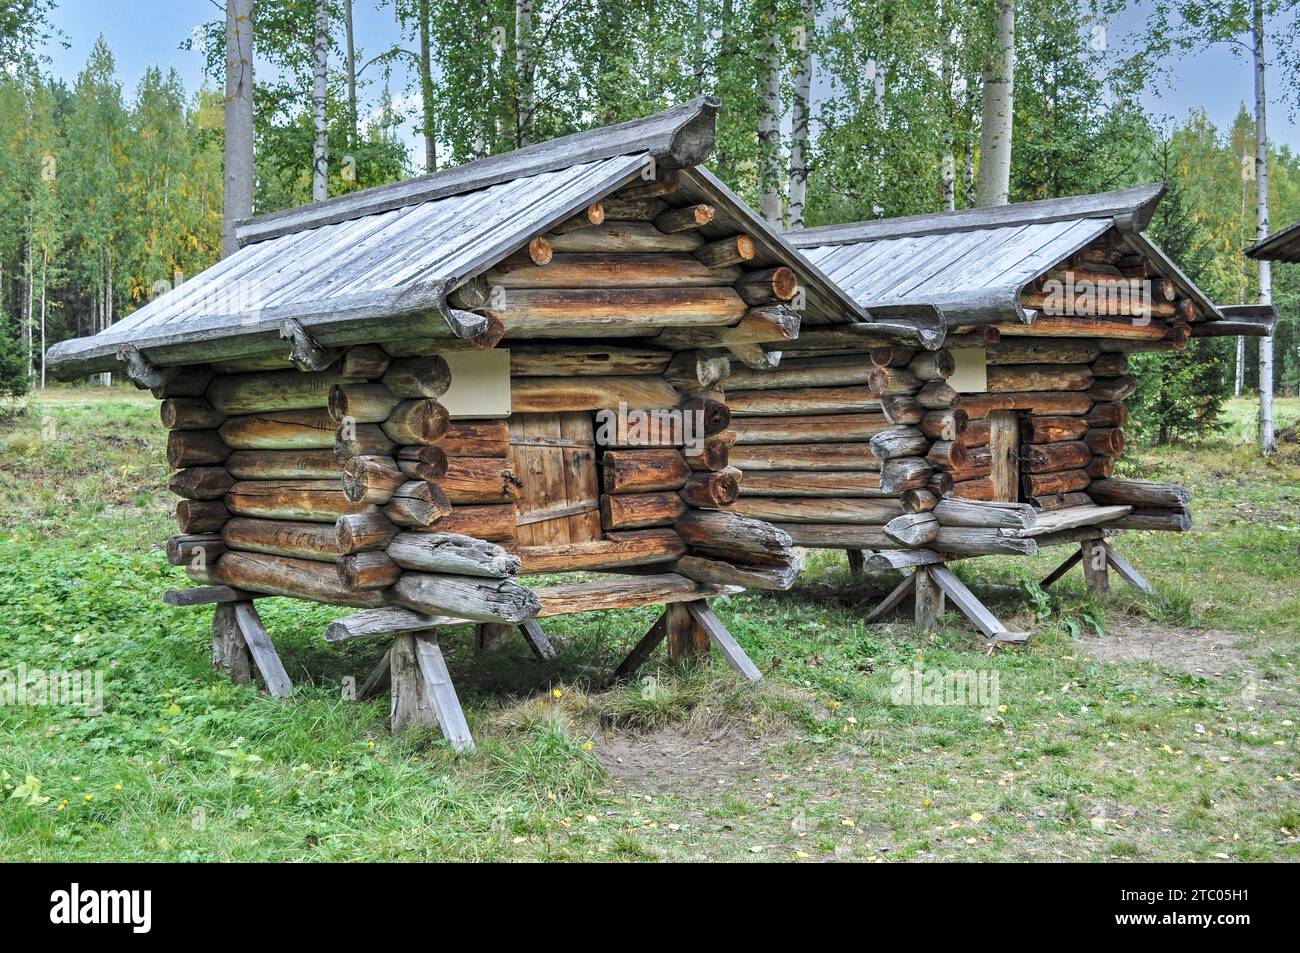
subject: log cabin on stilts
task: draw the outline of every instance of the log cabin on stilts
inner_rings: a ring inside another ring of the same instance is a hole
[[[873,315],[891,307],[936,307],[949,331],[945,348],[930,352],[895,346],[853,350],[837,331],[813,329],[786,347],[782,364],[764,377],[747,371],[729,380],[728,400],[739,441],[732,462],[747,472],[737,510],[780,525],[798,546],[846,549],[853,568],[899,569],[910,573],[868,618],[877,620],[912,595],[918,625],[932,629],[950,599],[990,640],[1019,641],[947,567],[954,560],[986,554],[1031,555],[1048,545],[1079,547],[1043,584],[1049,585],[1079,563],[1092,591],[1108,591],[1108,570],[1143,590],[1150,586],[1116,549],[1112,538],[1126,530],[1187,531],[1191,526],[1188,492],[1180,486],[1113,477],[1115,462],[1124,449],[1125,401],[1137,386],[1127,367],[1130,352],[1181,350],[1192,336],[1271,335],[1277,313],[1269,306],[1217,307],[1143,233],[1165,189],[1156,184],[1117,192],[788,232],[789,241]],[[909,467],[893,484],[855,476],[872,456],[882,474],[902,459]],[[852,418],[865,412],[882,414],[893,427],[855,431]],[[783,415],[798,415],[800,435],[783,428]]]
[[[713,149],[716,100],[703,98],[644,119],[566,137],[419,178],[255,218],[239,225],[237,252],[96,336],[53,347],[48,364],[63,379],[121,367],[159,400],[179,529],[167,553],[200,586],[166,594],[173,605],[214,604],[213,664],[240,682],[259,671],[271,695],[284,696],[292,687],[254,605],[268,594],[360,609],[328,626],[325,639],[388,638],[392,647],[358,696],[390,691],[392,728],[435,722],[458,750],[473,746],[437,637],[443,627],[473,622],[482,645],[518,630],[539,656],[554,653],[541,622],[554,615],[663,604],[664,614],[614,674],[628,677],[662,640],[673,662],[717,648],[750,680],[760,674],[709,607],[709,599],[751,588],[787,588],[799,568],[787,533],[733,510],[742,473],[731,464],[730,411],[720,389],[732,367],[771,368],[805,322],[871,345],[913,340],[920,333],[906,318],[877,324],[700,165]],[[603,573],[597,580],[530,587],[525,577],[579,571]]]

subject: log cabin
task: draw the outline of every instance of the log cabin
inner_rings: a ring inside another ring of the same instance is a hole
[[[1246,256],[1259,260],[1300,263],[1300,222],[1296,222],[1250,245],[1245,251]]]
[[[482,646],[518,631],[540,657],[554,652],[540,620],[564,614],[662,604],[664,613],[614,674],[627,678],[662,640],[674,662],[717,649],[750,680],[760,676],[707,602],[745,587],[786,589],[800,567],[788,533],[734,508],[743,474],[729,460],[735,440],[722,384],[735,367],[764,374],[805,324],[865,346],[939,347],[946,332],[934,307],[909,305],[869,313],[812,265],[700,164],[712,151],[717,100],[702,98],[647,118],[554,140],[418,178],[250,219],[238,225],[238,251],[99,334],[58,344],[47,356],[50,368],[63,379],[121,369],[159,400],[179,532],[167,542],[167,554],[198,586],[165,594],[174,605],[214,604],[213,665],[240,682],[259,672],[272,696],[289,694],[292,686],[254,607],[256,598],[280,596],[358,609],[328,626],[326,640],[388,639],[388,654],[359,690],[359,699],[390,692],[392,729],[435,722],[457,750],[473,746],[436,634],[444,627],[474,623]]]
[[[1158,184],[1109,193],[801,230],[785,237],[865,310],[929,306],[939,310],[948,333],[944,348],[929,351],[894,345],[856,348],[835,328],[810,328],[786,348],[781,366],[766,372],[743,370],[728,380],[727,398],[737,439],[731,462],[746,473],[736,510],[782,527],[796,546],[846,549],[852,568],[901,569],[908,574],[868,618],[875,620],[912,596],[918,625],[931,629],[950,599],[990,640],[1021,641],[1026,634],[1010,632],[947,567],[953,560],[987,554],[1032,555],[1044,546],[1071,545],[1077,550],[1043,582],[1048,586],[1078,563],[1093,591],[1107,591],[1110,571],[1144,590],[1149,584],[1117,551],[1112,537],[1127,530],[1186,531],[1192,526],[1188,492],[1180,486],[1114,477],[1115,462],[1125,448],[1126,401],[1137,387],[1127,365],[1131,352],[1181,350],[1193,336],[1271,335],[1277,316],[1272,306],[1216,307],[1144,233],[1165,189]]]

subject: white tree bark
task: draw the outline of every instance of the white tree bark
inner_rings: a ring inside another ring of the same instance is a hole
[[[329,29],[327,0],[317,0],[316,7],[313,53],[314,63],[314,78],[312,102],[314,134],[312,168],[312,201],[317,202],[325,201],[328,196],[328,165],[326,100],[327,96],[327,70]]]
[[[790,161],[790,178],[788,207],[789,229],[801,229],[804,225],[808,172],[807,154],[808,148],[810,103],[814,66],[812,37],[816,23],[816,0],[801,0],[802,30],[799,36],[801,57],[794,88]]]
[[[226,73],[224,135],[223,257],[233,253],[238,247],[234,231],[235,223],[252,215],[254,184],[253,146],[253,35],[252,0],[226,0]]]
[[[1253,18],[1252,25],[1255,89],[1256,125],[1256,195],[1257,241],[1268,236],[1270,225],[1268,185],[1269,175],[1267,146],[1264,29],[1263,0],[1253,0]],[[1260,337],[1259,410],[1259,442],[1261,451],[1266,454],[1275,453],[1277,448],[1273,411],[1274,342],[1272,336]],[[1271,262],[1261,259],[1259,263],[1259,303],[1271,305]]]
[[[1236,344],[1236,358],[1234,392],[1234,397],[1241,397],[1244,389],[1245,351],[1245,346],[1246,342],[1244,337],[1238,337]]]
[[[941,2],[939,9],[940,26],[943,33],[942,40],[940,77],[944,106],[943,153],[941,161],[942,205],[945,211],[955,211],[956,173],[954,150],[954,130],[955,110],[953,106],[952,26],[949,21],[948,3]]]
[[[429,0],[418,0],[420,75],[423,124],[422,131],[425,155],[425,173],[434,173],[437,168],[437,159],[434,117],[430,30],[431,30]]]
[[[1001,205],[1008,203],[1011,159],[1015,55],[1014,0],[996,0],[995,46],[986,62],[983,77],[983,107],[982,111],[980,157],[976,204],[981,207]]]
[[[533,7],[532,0],[515,0],[516,78],[518,85],[517,104],[517,133],[518,145],[523,146],[532,142],[532,128],[535,105],[533,93],[534,64],[532,59],[533,47],[533,29],[532,25]]]
[[[343,10],[346,52],[346,73],[348,104],[349,134],[348,144],[350,148],[356,148],[358,116],[357,109],[357,93],[355,59],[355,42],[353,22],[353,7],[352,0],[343,0]]]
[[[47,309],[46,298],[48,267],[48,258],[43,258],[40,322],[40,345],[41,361],[40,384],[41,391],[46,389],[46,363],[45,359],[46,347],[46,321]]]
[[[780,227],[782,216],[780,136],[781,99],[780,90],[781,73],[780,54],[775,15],[774,11],[766,14],[770,32],[764,43],[766,48],[761,65],[762,77],[762,102],[758,123],[759,159],[760,213],[768,222]]]

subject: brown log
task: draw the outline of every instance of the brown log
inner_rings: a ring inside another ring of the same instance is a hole
[[[630,199],[656,197],[676,192],[680,188],[681,180],[681,174],[677,169],[660,171],[656,178],[646,181],[639,181],[625,187],[615,194],[619,198]]]
[[[1085,391],[1092,385],[1093,379],[1091,371],[1086,365],[1062,365],[1027,364],[992,366],[987,368],[987,391],[994,394],[1045,391]]]
[[[690,506],[702,509],[717,509],[735,503],[739,496],[739,487],[741,480],[741,471],[732,466],[717,472],[693,472],[686,480],[679,493],[682,499]]]
[[[1020,424],[1021,438],[1024,443],[1037,444],[1077,440],[1088,430],[1087,420],[1080,417],[1054,416],[1030,416],[1022,419]]]
[[[389,545],[386,552],[401,568],[413,570],[499,578],[517,574],[521,568],[521,558],[498,545],[469,536],[433,531],[400,533]]]
[[[784,266],[745,272],[732,286],[749,305],[754,306],[777,302],[784,302],[793,299],[799,288],[798,278],[793,270]]]
[[[603,490],[609,494],[642,493],[680,489],[692,473],[681,452],[675,449],[662,449],[632,450],[611,450],[605,452],[602,459]]]
[[[1089,476],[1095,481],[1101,479],[1110,479],[1114,473],[1115,462],[1114,458],[1102,456],[1093,456],[1085,469]]]
[[[219,432],[225,444],[235,449],[324,449],[334,446],[338,427],[325,408],[315,409],[278,411],[252,415],[231,417],[221,427]]]
[[[448,459],[445,473],[438,483],[453,505],[501,503],[518,499],[523,482],[511,468],[509,459],[502,457],[474,457],[456,456]]]
[[[827,443],[866,442],[874,435],[894,425],[881,413],[863,413],[800,417],[742,418],[735,421],[732,427],[736,434],[738,446],[779,443]]]
[[[353,382],[336,373],[328,371],[307,373],[294,370],[288,371],[217,376],[207,389],[208,402],[217,410],[229,415],[257,414],[277,411],[322,408],[327,407],[330,388],[336,384]]]
[[[660,231],[671,234],[700,228],[708,224],[713,220],[715,213],[713,206],[702,204],[664,211],[653,218],[654,224]]]
[[[347,588],[355,590],[376,590],[388,588],[399,580],[403,570],[384,551],[374,550],[345,555],[339,561],[338,570],[341,581]]]
[[[517,413],[548,413],[598,410],[618,407],[621,401],[631,408],[642,409],[669,408],[677,406],[681,399],[679,392],[667,381],[659,377],[619,377],[526,377],[514,379],[511,386],[511,410]]]
[[[339,480],[254,480],[236,482],[225,496],[226,505],[232,514],[273,519],[334,523],[340,516],[369,511],[371,507],[349,501],[344,494]]]
[[[1063,441],[1053,443],[1033,444],[1022,447],[1021,456],[1023,468],[1030,473],[1047,473],[1066,470],[1085,469],[1092,458],[1092,452],[1087,444],[1081,441]]]
[[[361,382],[335,385],[330,389],[328,408],[331,417],[337,424],[349,421],[356,423],[383,423],[401,399],[381,383]]]
[[[230,448],[223,442],[219,433],[213,430],[175,430],[168,433],[166,454],[169,467],[176,469],[189,467],[213,465],[222,463],[230,453]]]
[[[931,513],[922,512],[920,513],[906,513],[895,518],[883,527],[885,534],[900,545],[907,547],[919,547],[928,545],[938,536],[940,529],[939,520]]]
[[[211,369],[203,364],[179,367],[175,374],[162,384],[151,388],[152,395],[159,400],[176,397],[200,397],[204,395],[214,375]]]
[[[507,457],[510,452],[508,423],[504,420],[451,422],[436,445],[444,451],[449,458],[457,456],[496,457]]]
[[[894,425],[916,425],[922,422],[928,411],[915,396],[888,396],[881,400],[881,409],[890,423]]]
[[[988,348],[986,358],[988,365],[1013,365],[1046,364],[1053,365],[1090,364],[1101,354],[1097,342],[1083,339],[1023,338],[1010,338]]]
[[[880,472],[870,471],[749,471],[740,487],[741,497],[756,496],[828,497],[878,497],[890,494],[882,490],[882,476]]]
[[[1099,505],[1131,505],[1137,508],[1187,509],[1190,504],[1190,493],[1183,487],[1175,484],[1131,479],[1108,479],[1094,482],[1089,488],[1089,493]]]
[[[1095,428],[1122,427],[1127,424],[1129,416],[1128,408],[1123,403],[1096,403],[1086,418],[1088,425]]]
[[[994,500],[996,496],[996,489],[990,477],[986,476],[953,483],[950,494],[961,499],[988,501]]]
[[[390,363],[390,357],[380,345],[368,344],[350,348],[346,351],[335,369],[343,377],[359,379],[376,379],[384,374]]]
[[[948,471],[934,470],[930,475],[925,485],[925,489],[941,498],[951,492],[955,482],[952,476]]]
[[[385,549],[401,529],[380,512],[370,511],[361,513],[345,515],[338,518],[334,525],[335,538],[338,552],[344,554],[374,549]]]
[[[606,221],[606,210],[603,203],[594,203],[585,209],[552,227],[552,232],[557,235],[563,235],[601,225]],[[539,264],[545,264],[534,257],[530,257],[533,262]]]
[[[1137,381],[1131,376],[1124,376],[1097,380],[1088,390],[1089,395],[1094,400],[1100,402],[1121,402],[1132,396],[1137,388]]]
[[[397,450],[398,444],[388,437],[380,426],[372,424],[346,424],[337,429],[333,446],[335,455],[340,464],[354,456],[363,455],[383,455],[390,456]]]
[[[1025,496],[1039,496],[1088,489],[1091,479],[1083,469],[1076,469],[1040,474],[1023,474],[1022,479],[1022,486]]]
[[[170,565],[193,565],[204,566],[212,564],[226,551],[227,547],[221,535],[216,533],[174,535],[169,538],[166,546],[167,558]]]
[[[955,359],[951,351],[945,348],[934,351],[920,351],[909,364],[908,369],[914,377],[922,381],[932,381],[943,380],[955,374],[956,366]]]
[[[727,405],[733,414],[740,416],[763,416],[805,414],[828,414],[878,411],[882,408],[879,395],[867,386],[845,386],[840,387],[800,388],[773,390],[751,390],[727,391]]]
[[[731,509],[732,512],[774,523],[814,523],[882,525],[905,512],[900,500],[885,498],[827,497],[782,497],[741,497]]]
[[[396,463],[403,474],[410,480],[423,480],[435,482],[445,475],[448,465],[448,458],[444,449],[439,445],[413,445],[413,446],[399,448]]]
[[[870,384],[872,372],[879,370],[868,354],[855,353],[845,355],[806,357],[790,360],[783,360],[779,367],[770,371],[764,371],[734,368],[728,380],[728,387],[737,390],[765,390],[797,388],[863,386]]]
[[[230,515],[226,506],[219,500],[179,500],[176,506],[175,514],[179,529],[185,534],[208,533],[219,531]]]
[[[1124,446],[1124,438],[1123,431],[1119,428],[1089,429],[1084,436],[1084,440],[1094,453],[1100,456],[1117,457],[1123,454]]]
[[[782,304],[750,308],[738,323],[724,327],[666,328],[653,339],[658,345],[674,350],[726,347],[755,370],[770,371],[776,364],[768,351],[755,345],[777,344],[786,345],[800,334],[801,318],[797,311]],[[762,379],[733,365],[733,372],[744,376],[735,384],[739,387],[763,386],[752,381]],[[755,349],[765,355],[763,362],[755,365],[753,353]]]
[[[1128,374],[1129,370],[1128,354],[1121,352],[1111,352],[1100,355],[1092,364],[1092,370],[1094,377],[1101,378],[1120,377]]]
[[[465,535],[488,541],[509,542],[515,540],[517,509],[514,503],[505,504],[457,506],[437,524],[437,531]]]
[[[673,529],[648,529],[611,534],[603,540],[519,547],[518,554],[522,562],[521,574],[557,573],[590,570],[608,571],[633,566],[649,565],[674,561],[685,554],[686,546]]]
[[[662,212],[667,211],[669,207],[667,203],[655,197],[640,199],[625,199],[618,196],[611,196],[602,203],[605,219],[611,221],[652,221]]]
[[[217,563],[216,575],[223,584],[234,588],[337,605],[376,608],[386,604],[385,595],[379,592],[352,590],[343,584],[335,566],[316,561],[295,559],[265,554],[229,551]]]
[[[261,479],[327,479],[336,478],[341,474],[342,464],[331,449],[316,450],[238,450],[231,453],[224,465],[230,476],[238,480]]]
[[[695,257],[707,266],[714,268],[723,268],[743,263],[752,259],[756,252],[756,245],[751,237],[741,234],[708,243],[694,250]]]
[[[859,442],[853,443],[785,444],[752,445],[732,448],[731,463],[746,472],[757,470],[861,470],[878,469],[881,461],[869,445]]]
[[[868,377],[867,388],[873,394],[880,397],[902,396],[917,393],[923,383],[909,368],[873,367]]]
[[[966,445],[960,441],[946,440],[934,441],[926,455],[926,459],[933,467],[954,471],[959,470],[967,465],[970,459]]]
[[[423,356],[394,360],[382,378],[382,385],[399,398],[438,398],[445,394],[451,383],[451,373],[445,359],[438,355]]]
[[[690,468],[695,471],[707,471],[716,472],[729,466],[731,452],[735,442],[734,434],[725,431],[722,433],[707,437],[703,441],[684,448],[683,454]]]
[[[696,422],[694,433],[699,434],[701,430],[706,437],[720,434],[727,430],[731,422],[731,414],[729,408],[723,401],[698,396],[682,401],[678,408],[684,413],[693,415]]]
[[[991,421],[986,417],[981,419],[970,420],[961,437],[962,441],[967,445],[968,449],[985,446],[989,443],[991,432]]]
[[[1192,520],[1190,512],[1183,510],[1151,509],[1135,509],[1125,517],[1106,522],[1107,528],[1178,532],[1186,532],[1192,529]]]
[[[938,552],[960,555],[1008,554],[1013,555],[1034,555],[1038,549],[1037,543],[1032,539],[1003,535],[1003,530],[965,527],[942,527],[928,547]]]
[[[648,528],[672,525],[689,508],[676,492],[668,492],[618,495],[602,494],[600,501],[601,525],[606,531]]]
[[[391,591],[400,604],[425,614],[440,614],[476,621],[517,623],[538,615],[542,607],[536,594],[509,578],[492,578],[405,572]]]
[[[556,253],[636,253],[695,252],[705,240],[695,231],[664,233],[649,223],[622,221],[593,225],[550,237],[550,248]]]
[[[752,589],[781,591],[789,589],[796,580],[801,564],[796,555],[776,562],[772,565],[759,567],[749,566],[738,566],[723,560],[687,555],[676,561],[671,568],[674,572],[701,583],[716,585],[734,585]]]
[[[593,253],[556,255],[546,267],[523,267],[490,273],[493,284],[505,288],[639,288],[727,286],[742,275],[740,268],[710,269],[690,254],[617,254]],[[629,373],[641,373],[638,368]],[[512,364],[515,355],[512,347]]]
[[[529,241],[528,245],[511,254],[497,263],[494,268],[499,271],[509,271],[520,268],[530,270],[535,266],[542,267],[547,265],[553,258],[554,250],[550,241],[542,237],[536,237]]]
[[[928,489],[914,489],[904,492],[900,499],[902,507],[905,512],[922,512],[934,510],[941,497]]]
[[[522,344],[510,347],[511,377],[634,376],[654,376],[663,374],[673,354],[668,351],[645,347],[615,347],[595,348],[567,343],[560,345]]]
[[[400,402],[393,409],[389,417],[380,425],[386,435],[398,444],[406,445],[434,443],[446,434],[450,422],[447,409],[434,399],[415,399]]]
[[[336,524],[233,517],[222,527],[222,538],[226,546],[233,550],[248,551],[327,562],[337,562],[341,555]]]
[[[1169,331],[1169,325],[1156,322],[1145,324],[1104,319],[1072,316],[1055,316],[1039,313],[1030,324],[1012,324],[998,325],[1003,337],[1069,337],[1094,339],[1109,338],[1149,341],[1161,341]]]
[[[397,488],[389,502],[383,508],[383,513],[391,522],[404,527],[427,527],[439,522],[451,512],[451,505],[445,494],[438,485],[424,481],[408,481]]]
[[[920,426],[921,432],[927,437],[933,440],[954,440],[961,439],[969,423],[969,416],[964,410],[958,409],[929,411],[922,419]]]
[[[393,458],[386,456],[363,455],[352,458],[344,465],[341,482],[344,494],[351,502],[382,505],[388,502],[397,488],[408,480]]]
[[[509,334],[515,337],[590,337],[594,335],[639,336],[644,335],[648,321],[659,327],[716,327],[734,324],[744,316],[748,306],[733,289],[722,287],[661,287],[657,288],[512,289],[495,295],[487,313],[501,320]]]
[[[168,486],[169,491],[178,496],[193,500],[220,499],[235,481],[224,467],[194,467],[175,471],[169,479]]]
[[[216,410],[203,398],[169,398],[161,402],[160,409],[160,416],[163,427],[168,430],[199,430],[219,427],[226,417],[224,413]]]
[[[663,371],[663,375],[672,386],[685,393],[693,393],[714,388],[730,373],[730,360],[726,355],[700,350],[688,350],[676,354]]]
[[[692,510],[683,515],[674,526],[678,534],[686,544],[694,550],[719,553],[725,558],[748,564],[767,558],[784,558],[790,555],[791,540],[789,534],[769,523],[724,510]]]
[[[958,393],[944,381],[932,381],[926,383],[917,391],[915,399],[923,407],[928,410],[946,409],[957,404],[959,397]]]
[[[887,535],[881,526],[865,525],[811,524],[785,523],[780,526],[789,533],[793,545],[811,548],[880,549],[895,548],[899,545]]]
[[[1039,415],[1055,415],[1074,416],[1086,414],[1091,408],[1093,400],[1088,394],[1080,392],[1045,392],[1038,392],[961,395],[957,403],[960,408],[966,411],[971,419],[984,418],[994,410],[1024,410]]]

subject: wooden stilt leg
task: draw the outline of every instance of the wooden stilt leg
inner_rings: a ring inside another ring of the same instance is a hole
[[[251,680],[251,661],[247,647],[239,630],[232,603],[221,603],[216,605],[212,626],[212,660],[214,669],[223,674],[236,684],[248,684]]]
[[[931,573],[934,567],[918,567],[913,575],[915,606],[915,624],[924,631],[932,631],[937,628],[939,620],[945,612],[945,599],[944,594],[932,577]]]
[[[626,680],[632,677],[657,646],[664,640],[667,634],[667,612],[665,611],[641,640],[636,644],[628,655],[613,673],[612,681],[617,682]]]
[[[388,690],[391,683],[391,650],[386,652],[380,661],[357,692],[356,701],[361,702],[366,701]]]
[[[1081,561],[1082,557],[1082,552],[1075,552],[1069,556],[1066,560],[1041,581],[1040,587],[1046,589],[1061,578],[1075,565]]]
[[[1099,594],[1105,594],[1110,592],[1110,588],[1107,557],[1105,544],[1099,540],[1086,540],[1080,543],[1083,569],[1086,583],[1089,591]]]
[[[389,653],[390,667],[390,726],[393,734],[399,734],[411,727],[436,724],[437,719],[432,706],[424,696],[421,676],[415,649],[415,635],[407,633],[396,635]]]
[[[523,635],[527,644],[537,657],[544,661],[556,658],[556,651],[542,627],[535,619],[528,619],[519,624],[519,630]]]
[[[474,743],[435,633],[431,631],[413,635],[415,653],[421,677],[422,693],[433,709],[444,736],[456,752],[469,752],[474,750]]]
[[[995,641],[1012,642],[1025,642],[1029,636],[1025,633],[1009,631],[993,614],[946,565],[937,564],[924,568],[928,573],[933,585],[939,589],[941,600],[943,595],[951,598],[954,605],[988,638]],[[920,598],[918,590],[918,603]]]
[[[252,602],[233,602],[234,617],[240,633],[265,684],[270,695],[277,700],[291,695],[293,686]]]
[[[865,623],[871,623],[877,621],[886,615],[902,602],[906,598],[914,593],[915,585],[913,575],[905,574],[902,580],[890,594],[865,617]]]
[[[478,652],[485,652],[497,647],[513,635],[514,626],[509,624],[489,623],[481,623],[476,626],[476,644]]]
[[[685,603],[689,615],[708,638],[719,650],[730,666],[750,681],[758,681],[763,678],[758,669],[704,600]]]
[[[860,581],[864,578],[865,570],[865,557],[863,551],[858,549],[847,549],[846,554],[848,563],[850,579],[855,582]]]
[[[708,635],[695,622],[685,604],[676,602],[665,607],[669,661],[675,665],[681,665],[688,659],[704,659],[711,653],[711,643]]]
[[[1115,551],[1109,544],[1103,542],[1099,545],[1104,547],[1107,562],[1125,582],[1147,594],[1154,594],[1155,590],[1147,580],[1126,560]]]

